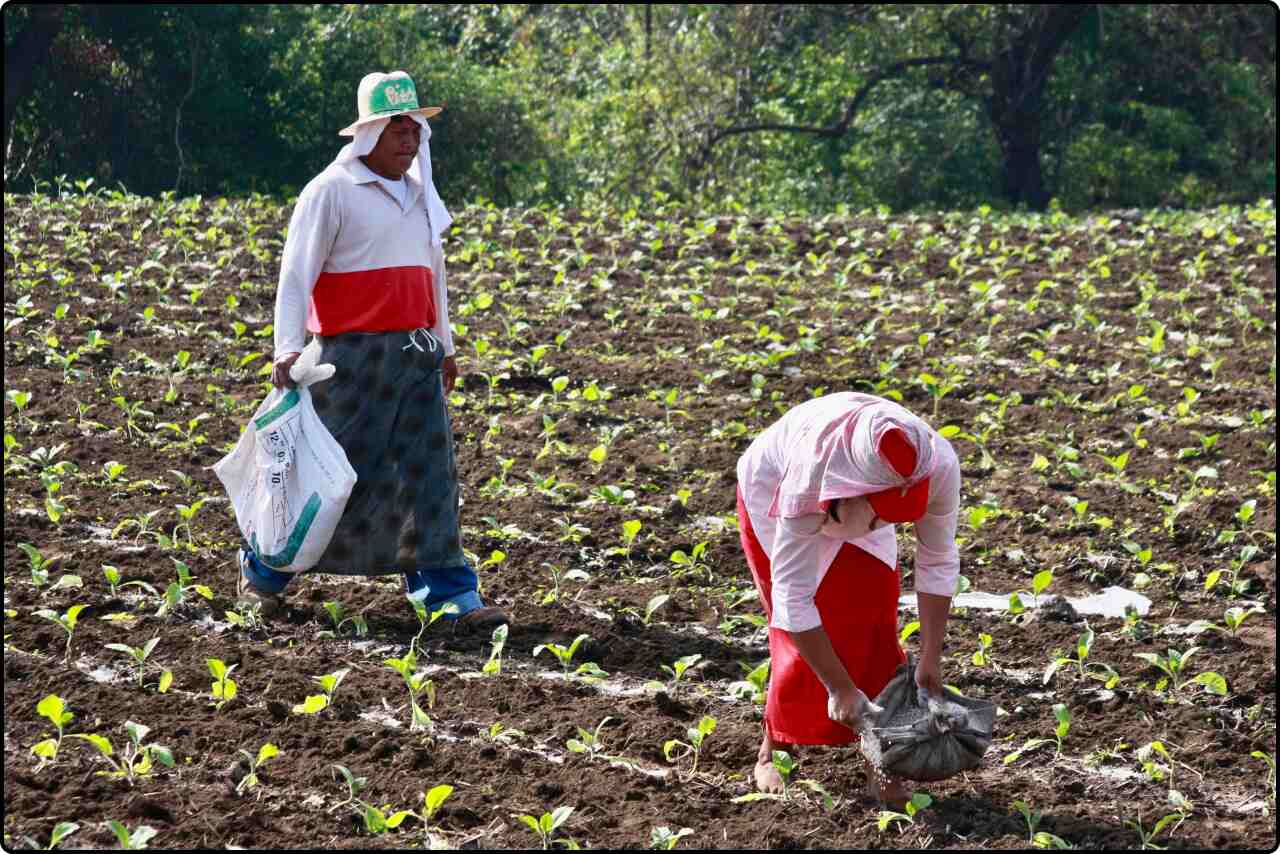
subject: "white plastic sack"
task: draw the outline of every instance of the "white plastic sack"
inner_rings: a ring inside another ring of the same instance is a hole
[[[296,573],[312,568],[324,553],[343,514],[345,506],[357,478],[341,446],[326,429],[314,409],[308,385],[330,378],[336,369],[331,365],[316,365],[320,349],[314,342],[305,348],[289,372],[297,387],[293,389],[274,389],[258,408],[233,450],[212,468],[228,492],[242,534],[260,561],[278,571]]]

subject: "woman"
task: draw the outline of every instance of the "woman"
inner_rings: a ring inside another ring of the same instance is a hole
[[[900,405],[875,396],[851,392],[831,394],[798,405],[758,436],[738,462],[738,515],[742,545],[768,618],[771,667],[763,736],[754,776],[760,791],[781,791],[782,781],[772,764],[772,751],[794,744],[849,744],[866,715],[877,710],[871,702],[906,658],[898,643],[897,614],[899,591],[895,524],[914,522],[916,534],[915,587],[919,604],[921,651],[914,678],[921,689],[941,695],[940,657],[948,614],[959,570],[955,535],[960,483],[959,463],[949,442]],[[868,791],[879,800],[899,807],[911,794],[902,780],[869,774]]]

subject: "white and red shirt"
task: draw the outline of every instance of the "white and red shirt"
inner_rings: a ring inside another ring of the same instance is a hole
[[[825,512],[808,512],[790,516],[770,514],[785,474],[806,446],[804,437],[824,432],[826,426],[847,418],[852,407],[897,405],[874,396],[855,393],[837,393],[798,404],[757,437],[740,459],[737,467],[738,483],[756,536],[771,562],[773,627],[793,632],[807,631],[822,624],[813,598],[844,543],[850,541],[893,568],[897,565],[896,526],[883,522],[871,529],[869,511],[862,519],[840,507],[841,524],[832,523]],[[955,538],[959,504],[960,466],[950,442],[930,430],[933,462],[926,514],[914,523],[917,543],[914,577],[916,591],[951,597],[954,593],[960,566]],[[902,410],[903,417],[915,417]]]
[[[367,332],[428,329],[443,346],[446,357],[455,354],[448,314],[446,278],[442,244],[432,240],[422,184],[406,173],[402,178],[404,194],[399,200],[359,158],[333,164],[309,182],[300,195],[292,216],[283,253],[275,310],[274,359],[303,350],[306,331],[327,336],[356,331]]]

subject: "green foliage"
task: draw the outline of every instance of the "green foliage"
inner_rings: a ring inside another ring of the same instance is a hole
[[[1066,207],[1203,206],[1275,195],[1275,29],[1266,7],[1122,6],[1063,13],[1032,4],[954,6],[438,4],[424,6],[231,4],[210,6],[69,6],[14,115],[5,183],[71,176],[85,191],[121,183],[140,193],[292,195],[331,161],[342,141],[335,132],[353,119],[355,86],[368,71],[402,69],[414,76],[422,102],[446,106],[432,122],[434,174],[445,200],[521,204],[649,203],[800,211],[967,208],[1025,200],[1001,147],[1001,135],[1018,126],[1034,129],[1045,192]],[[1041,90],[1004,93],[991,70],[1057,20],[1066,28],[1049,53]],[[32,12],[18,7],[6,17],[7,48],[31,25]],[[726,136],[707,147],[715,131],[761,127]],[[859,92],[858,111],[844,124],[845,109]],[[80,351],[59,355],[67,372]],[[1018,105],[1014,122],[1001,106]]]

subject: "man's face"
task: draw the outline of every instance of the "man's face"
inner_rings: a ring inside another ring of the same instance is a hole
[[[385,177],[398,178],[409,169],[419,149],[421,128],[412,116],[397,116],[392,118],[383,131],[373,149],[367,157],[367,162],[371,169]]]

